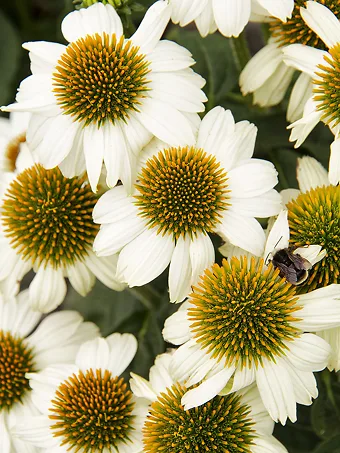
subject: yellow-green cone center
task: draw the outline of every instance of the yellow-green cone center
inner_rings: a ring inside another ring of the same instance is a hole
[[[229,260],[223,260],[222,266],[215,264],[211,270],[207,270],[190,298],[191,306],[188,311],[188,316],[191,323],[190,328],[198,343],[218,360],[224,360],[226,365],[233,364],[244,366],[258,365],[264,357],[272,360],[284,354],[286,347],[286,342],[295,338],[300,332],[290,324],[297,320],[295,313],[299,308],[295,294],[295,288],[284,279],[279,276],[279,269],[275,269],[271,264],[265,270],[264,261],[253,258],[249,260],[245,257],[238,259],[234,257]]]
[[[300,13],[300,7],[306,7],[307,0],[295,0],[294,4],[295,4],[291,18],[284,22],[277,19],[273,19],[270,26],[271,35],[283,46],[297,43],[324,50],[326,49],[325,45],[323,42],[314,31],[310,29],[303,19]],[[333,12],[338,18],[340,15],[340,5],[338,0],[316,0],[316,2],[325,6]]]
[[[114,123],[118,120],[128,120],[130,111],[138,111],[138,107],[148,88],[147,74],[149,73],[149,63],[139,51],[139,47],[133,46],[131,41],[125,41],[123,36],[118,39],[115,34],[111,35],[103,34],[88,35],[68,45],[64,53],[60,58],[53,76],[54,93],[60,106],[65,114],[69,114],[75,119],[87,125],[91,124],[102,125],[107,121]]]
[[[113,377],[109,371],[95,370],[89,369],[84,374],[81,370],[77,375],[71,376],[59,385],[52,402],[49,418],[54,422],[51,428],[54,436],[60,438],[60,445],[72,451],[82,451],[88,453],[117,452],[119,443],[126,443],[131,435],[133,419],[132,411],[133,409],[132,394],[123,378]]]
[[[181,399],[187,389],[179,384],[175,384],[170,388],[166,389],[151,406],[148,417],[143,429],[144,453],[209,453],[213,452],[220,453],[251,453],[253,441],[255,434],[252,421],[249,415],[251,409],[243,403],[236,394],[225,396],[217,396],[205,404],[193,409],[185,411],[181,403]]]
[[[212,232],[221,220],[223,212],[228,208],[228,189],[226,173],[214,156],[209,155],[200,149],[184,147],[186,148],[172,148],[161,151],[158,155],[148,160],[141,172],[137,188],[139,193],[135,196],[140,215],[145,218],[149,226],[157,228],[159,233],[171,233],[175,239],[187,235],[192,237],[199,232],[207,233]]]
[[[7,171],[14,172],[16,169],[16,162],[20,152],[20,145],[26,141],[26,135],[27,134],[23,133],[13,138],[8,144],[5,151],[5,156],[4,156],[6,160],[5,164],[7,168],[6,169]]]
[[[0,411],[4,409],[10,409],[14,403],[22,401],[23,396],[29,391],[29,381],[25,377],[25,373],[32,372],[34,371],[33,362],[33,351],[25,345],[25,342],[22,338],[14,336],[8,332],[4,332],[0,329]]]
[[[32,259],[33,262],[48,263],[56,267],[71,264],[87,255],[88,251],[92,246],[98,227],[92,221],[92,212],[97,199],[91,190],[89,184],[85,183],[83,178],[65,178],[57,167],[48,171],[40,165],[36,165],[19,174],[9,187],[5,195],[1,212],[1,219],[5,235],[10,239],[12,247],[25,259]]]
[[[340,186],[324,186],[312,189],[305,193],[301,193],[298,197],[287,205],[290,230],[290,244],[294,247],[302,247],[308,245],[321,245],[327,252],[326,256],[309,271],[309,276],[307,281],[298,289],[307,292],[334,283],[339,283],[340,269],[339,253],[340,249]]]

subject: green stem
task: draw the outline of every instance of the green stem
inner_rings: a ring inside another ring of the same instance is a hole
[[[237,68],[241,72],[248,62],[250,60],[251,56],[248,45],[246,37],[243,31],[238,38],[230,38],[229,40],[232,51]]]

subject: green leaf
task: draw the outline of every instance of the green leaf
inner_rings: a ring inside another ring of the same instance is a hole
[[[320,444],[314,449],[312,453],[340,453],[340,434],[338,434],[333,437],[325,441]],[[338,430],[339,432],[339,427]]]
[[[0,10],[0,41],[2,44],[0,47],[0,63],[1,67],[0,76],[0,104],[3,105],[13,100],[13,91],[12,82],[18,69],[19,65],[21,49],[21,44],[19,35],[15,27],[5,15]]]
[[[204,89],[208,99],[207,111],[208,110],[219,104],[224,95],[238,85],[238,72],[232,54],[229,41],[218,33],[202,38],[196,29],[190,30],[178,27],[174,27],[167,33],[166,38],[174,41],[186,48],[192,53],[193,57],[197,63],[194,67],[195,71],[204,77],[207,83]]]

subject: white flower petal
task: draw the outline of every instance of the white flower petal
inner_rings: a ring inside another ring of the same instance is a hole
[[[102,369],[102,371],[109,369],[109,346],[107,342],[104,338],[96,338],[81,345],[77,354],[75,364],[84,372],[90,369],[96,370],[98,369]]]
[[[89,251],[87,256],[85,260],[85,264],[95,276],[101,282],[108,287],[116,291],[123,291],[127,286],[123,283],[116,277],[117,273],[117,268],[118,256],[114,255],[105,257],[99,257],[95,255],[92,251]]]
[[[151,53],[159,41],[170,19],[171,13],[171,5],[166,1],[161,0],[154,3],[147,11],[143,19],[136,32],[132,35],[131,40],[133,44],[139,46],[141,53]]]
[[[150,384],[147,380],[131,372],[131,378],[129,382],[130,384],[131,389],[135,396],[139,397],[144,398],[152,402],[157,399],[157,395]]]
[[[293,253],[299,255],[305,259],[310,262],[311,266],[313,266],[318,262],[322,260],[327,255],[327,251],[326,250],[322,250],[322,247],[318,245],[309,245],[311,246],[300,247],[296,249],[295,249]]]
[[[254,439],[251,448],[252,453],[288,453],[286,449],[275,437],[271,436],[265,436],[261,434],[257,434],[257,435]]]
[[[229,37],[233,36],[237,38],[243,30],[245,26],[248,22],[250,17],[251,9],[251,0],[239,0],[236,2],[233,0],[212,0],[213,9],[214,15],[215,20],[219,30],[224,36]]]
[[[336,370],[336,372],[340,370],[340,328],[336,326],[336,328],[318,332],[317,334],[328,343],[331,347],[331,354],[327,366],[330,371]]]
[[[208,34],[213,33],[217,30],[217,26],[215,21],[214,16],[213,6],[211,1],[208,1],[207,5],[206,5],[205,9],[195,20],[196,25],[199,32],[202,37],[206,37]]]
[[[187,68],[193,65],[195,62],[188,50],[174,42],[166,40],[161,40],[156,46],[152,52],[148,55],[148,59],[151,60],[150,69],[154,72],[161,72],[176,71]]]
[[[273,106],[279,104],[283,99],[288,89],[293,77],[295,70],[289,67],[283,62],[278,65],[275,71],[265,83],[260,87],[254,91],[253,103],[261,106],[262,107],[269,106]]]
[[[310,133],[319,122],[322,116],[322,112],[319,111],[318,112],[313,98],[310,98],[305,105],[303,116],[300,120],[297,121],[288,126],[287,129],[292,129],[291,134],[289,139],[291,142],[296,141],[295,148],[301,146]]]
[[[110,348],[109,369],[114,376],[120,376],[126,369],[129,365],[133,359],[136,353],[138,345],[136,339],[133,335],[128,333],[124,334],[114,333],[107,337],[106,340],[108,343]]]
[[[68,266],[67,271],[67,276],[70,282],[73,287],[80,295],[85,296],[90,292],[93,287],[95,283],[95,277],[85,264],[84,262],[78,261],[73,265]]]
[[[288,203],[294,200],[299,196],[300,192],[298,189],[285,189],[280,192],[280,194],[282,198],[282,202],[283,206],[287,206]]]
[[[264,252],[264,256],[266,263],[268,255],[274,255],[277,250],[283,249],[288,247],[290,234],[289,230],[288,217],[288,210],[282,210],[273,225],[269,233],[266,244]]]
[[[147,98],[143,99],[138,118],[145,128],[161,140],[173,146],[188,146],[193,145],[195,141],[193,132],[189,122],[181,112],[172,106],[164,102],[159,101],[148,96]]]
[[[104,150],[104,134],[103,130],[95,125],[89,125],[85,127],[84,134],[84,150],[86,165],[88,176],[89,181],[93,192],[97,192],[97,186],[99,179],[101,173],[103,160]]]
[[[14,434],[26,442],[35,446],[40,448],[47,449],[43,451],[51,451],[51,448],[55,447],[57,442],[53,436],[50,430],[51,421],[49,419],[47,415],[38,415],[40,416],[26,417],[20,419],[14,430]]]
[[[284,62],[289,66],[291,66],[307,74],[314,79],[316,71],[319,65],[324,63],[324,58],[328,52],[300,44],[293,44],[282,48]]]
[[[157,233],[157,229],[153,228],[144,230],[141,234],[124,247],[119,256],[118,263],[118,268],[117,272],[118,278],[127,283],[130,287],[143,285],[150,282],[163,272],[170,262],[175,245],[172,235],[168,234],[162,235]]]
[[[109,35],[116,34],[118,40],[123,33],[122,23],[115,9],[110,4],[104,5],[101,3],[96,3],[88,8],[83,8],[78,11],[74,11],[68,14],[64,19],[61,26],[62,32],[66,40],[70,42],[78,40],[80,38],[84,38],[88,35],[107,33]]]
[[[95,223],[104,224],[111,223],[123,219],[132,215],[137,215],[138,209],[133,202],[134,198],[127,195],[125,186],[118,186],[110,190],[109,190],[102,195],[96,204],[93,210],[93,219]]]
[[[329,49],[337,45],[340,41],[340,25],[338,19],[332,12],[332,11],[325,6],[315,1],[309,1],[305,3],[307,8],[301,8],[300,13],[303,19],[306,23],[324,42]]]
[[[301,73],[298,78],[293,87],[289,100],[287,111],[287,120],[291,123],[296,121],[300,119],[303,114],[303,110],[304,106],[307,101],[312,95],[312,80],[310,76],[304,73]]]
[[[230,367],[224,369],[208,379],[193,389],[189,390],[182,398],[181,403],[184,407],[185,411],[201,405],[209,401],[217,395],[224,388],[234,372],[235,368]]]
[[[29,298],[32,308],[43,313],[47,313],[53,310],[61,304],[66,296],[67,288],[62,269],[56,269],[49,265],[45,267],[41,265],[38,270],[36,275],[30,285],[29,290]]]
[[[291,0],[257,0],[260,5],[268,11],[270,15],[275,17],[279,19],[285,23],[286,19],[291,17],[293,10],[294,6],[294,2]]]
[[[172,354],[168,352],[163,354],[158,355],[155,360],[155,364],[151,367],[150,372],[150,382],[154,390],[159,394],[162,392],[166,391],[166,388],[170,388],[174,383],[172,378],[169,373],[169,369],[171,361]]]
[[[170,302],[180,302],[185,299],[191,290],[191,279],[192,271],[190,259],[190,246],[191,242],[190,238],[185,238],[180,236],[177,240],[171,259],[169,270],[169,292]]]
[[[194,340],[190,340],[178,348],[173,355],[170,366],[170,373],[174,379],[181,382],[189,379],[192,374],[200,367],[206,362],[210,361],[209,357],[204,350],[199,347]],[[213,367],[214,363],[211,363],[211,367]]]
[[[230,241],[232,244],[252,253],[257,256],[262,256],[265,244],[265,235],[261,226],[257,220],[253,218],[245,217],[239,215],[234,212],[228,211],[223,217],[222,223],[218,225],[217,233],[220,234],[225,241]]]
[[[43,41],[39,41],[37,42],[27,42],[23,43],[22,47],[30,52],[31,66],[32,73],[35,73],[36,71],[34,67],[32,67],[32,63],[39,64],[39,67],[45,66],[48,72],[48,73],[55,69],[55,67],[62,54],[66,51],[66,46],[58,43],[47,42]],[[41,65],[37,60],[41,61]]]
[[[340,180],[340,138],[337,136],[335,140],[332,142],[331,147],[330,157],[329,164],[329,182],[333,185],[335,186],[339,184]]]
[[[256,375],[255,374],[255,367],[245,367],[241,369],[237,367],[233,376],[233,381],[232,388],[226,393],[229,394],[235,392],[239,390],[247,387],[252,384],[255,380]],[[219,393],[222,394],[226,394],[223,392]]]
[[[294,339],[293,341],[287,342],[288,349],[285,353],[286,357],[296,369],[303,371],[322,371],[327,365],[331,350],[330,346],[321,338],[313,334],[307,333]]]
[[[289,373],[281,360],[277,359],[275,363],[267,359],[262,359],[262,366],[257,367],[256,376],[256,381],[263,402],[271,417],[275,422],[279,421],[284,425],[288,417],[292,422],[296,422],[296,402],[293,385]]]
[[[298,159],[297,172],[297,176],[299,187],[302,192],[306,192],[313,188],[325,186],[329,186],[328,176],[327,172],[321,164],[317,160],[313,158],[308,156],[303,157]]]
[[[276,190],[272,189],[264,194],[250,198],[239,198],[233,197],[233,202],[229,209],[243,216],[249,217],[266,218],[276,215],[282,207],[282,199],[280,194]]]
[[[189,340],[192,336],[190,329],[190,322],[187,315],[187,308],[191,306],[189,302],[184,302],[180,309],[165,320],[164,327],[162,333],[165,341],[169,342],[175,345],[180,345],[184,343]]]
[[[318,396],[318,392],[316,380],[314,374],[311,372],[302,371],[297,369],[286,359],[285,363],[294,387],[294,390],[297,402],[304,405],[312,405],[312,398],[316,398]]]
[[[1,411],[0,414],[0,446],[1,452],[6,453],[11,453],[12,448],[11,447],[11,441],[9,432],[7,424],[7,415],[5,411]]]

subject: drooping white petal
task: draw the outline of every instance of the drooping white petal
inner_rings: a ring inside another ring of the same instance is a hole
[[[177,239],[175,248],[171,258],[169,270],[169,292],[170,302],[181,302],[189,293],[191,289],[191,280],[192,270],[190,258],[190,246],[191,242],[190,238],[186,238],[181,236]]]
[[[0,414],[0,443],[1,451],[4,453],[11,453],[11,442],[10,435],[8,430],[7,421],[7,415],[5,411],[1,411]]]
[[[241,369],[237,367],[233,376],[233,381],[232,388],[225,393],[223,391],[219,394],[228,394],[232,393],[249,386],[250,385],[255,381],[256,374],[255,373],[255,367],[245,367]]]
[[[204,272],[204,270],[211,266],[215,259],[215,254],[213,245],[211,240],[208,234],[201,233],[197,233],[196,237],[191,241],[190,246],[190,257],[192,272],[191,280],[192,284],[196,284],[199,278]]]
[[[283,207],[287,206],[288,203],[294,200],[299,196],[300,192],[298,189],[283,189],[280,194],[282,198],[282,201]]]
[[[144,398],[152,402],[157,398],[157,395],[148,381],[132,372],[131,371],[130,387],[135,396],[139,397]]]
[[[284,62],[289,66],[291,66],[307,74],[314,79],[316,70],[319,65],[324,63],[324,58],[327,54],[327,52],[311,47],[300,44],[293,44],[288,46],[287,46],[282,49]]]
[[[303,116],[301,119],[290,125],[286,128],[292,130],[289,140],[292,142],[296,141],[294,147],[297,148],[301,146],[310,133],[319,122],[322,116],[322,112],[318,111],[315,103],[312,97],[307,102],[305,106]]]
[[[38,416],[24,417],[20,419],[14,430],[15,435],[22,439],[26,442],[35,446],[41,451],[48,451],[52,453],[55,453],[54,447],[58,445],[56,440],[53,436],[50,430],[51,422],[47,415],[40,415]]]
[[[269,12],[270,15],[275,17],[279,19],[284,22],[291,17],[294,6],[294,2],[291,0],[257,0],[258,3]]]
[[[296,317],[302,319],[294,324],[303,331],[312,332],[333,328],[338,326],[340,322],[340,285],[333,284],[326,287],[320,288],[309,293],[304,294],[299,297],[298,305],[303,307],[296,312]]]
[[[159,41],[170,19],[171,13],[171,5],[166,1],[161,0],[154,3],[147,11],[143,19],[136,32],[130,38],[134,45],[140,46],[140,53],[151,53]]]
[[[222,237],[226,241],[230,241],[232,244],[252,253],[257,256],[262,256],[265,244],[265,234],[260,224],[256,219],[242,216],[234,212],[228,211],[223,217],[222,223],[217,226],[216,230]]]
[[[294,250],[293,254],[297,254],[299,255],[308,261],[313,266],[318,262],[322,260],[327,255],[327,251],[326,250],[322,250],[322,246],[316,245],[311,245],[303,247],[298,247],[298,248]]]
[[[114,333],[107,337],[106,340],[109,345],[110,349],[109,363],[108,368],[114,376],[120,376],[126,369],[129,365],[133,359],[136,353],[138,345],[136,339],[133,335],[128,333],[124,334]]]
[[[117,276],[131,287],[143,285],[151,281],[163,272],[170,262],[175,245],[172,235],[168,234],[162,235],[157,233],[157,229],[153,228],[148,228],[123,248],[119,255],[118,264]]]
[[[317,160],[313,158],[308,156],[303,157],[298,159],[297,172],[297,176],[299,187],[302,192],[306,192],[313,188],[325,186],[329,184],[327,171],[324,168]]]
[[[107,33],[109,35],[116,34],[118,40],[123,33],[123,29],[121,21],[114,7],[108,4],[104,5],[101,3],[96,3],[88,8],[83,8],[78,11],[74,11],[68,14],[64,19],[61,26],[62,32],[66,40],[70,42],[78,40],[80,38],[84,38],[88,35]]]
[[[199,347],[194,340],[190,340],[178,348],[172,356],[172,360],[170,366],[170,372],[174,379],[178,381],[185,381],[201,366],[206,362],[210,360],[205,351]]]
[[[279,212],[282,207],[282,199],[280,195],[276,190],[272,189],[264,194],[250,198],[239,198],[233,197],[233,201],[231,206],[229,208],[230,210],[238,213],[243,216],[250,217],[263,218],[267,218],[275,215]]]
[[[255,437],[251,448],[252,453],[288,453],[285,447],[273,436],[264,436],[260,434]]]
[[[310,372],[323,370],[327,365],[331,350],[330,346],[321,338],[313,334],[306,333],[294,339],[293,341],[287,342],[288,349],[286,352],[286,357],[296,369],[303,371],[308,371]]]
[[[103,130],[95,125],[89,125],[85,127],[84,134],[84,150],[87,172],[89,181],[93,192],[97,192],[97,186],[101,172],[104,154],[104,134]]]
[[[151,367],[149,375],[150,377],[150,382],[154,390],[159,394],[164,391],[168,388],[172,386],[174,382],[169,372],[169,369],[171,361],[172,354],[168,352],[167,353],[161,354],[156,357],[154,365]]]
[[[262,48],[246,65],[242,72],[241,72],[239,81],[242,94],[246,95],[255,91],[265,84],[268,79],[274,74],[280,64],[283,60],[282,49],[275,43],[271,43]]]
[[[195,388],[190,390],[182,397],[181,404],[184,405],[184,409],[187,410],[201,405],[207,402],[216,396],[226,385],[229,380],[233,374],[235,369],[234,367],[229,367],[222,370],[213,376],[209,378]]]
[[[295,394],[297,402],[304,405],[312,405],[312,398],[316,398],[318,396],[318,392],[316,380],[314,375],[312,372],[304,371],[297,369],[291,364],[289,360],[285,360],[285,363],[294,387]]]
[[[217,25],[215,21],[214,16],[213,6],[211,1],[208,1],[208,2],[204,10],[195,20],[196,25],[199,32],[202,37],[206,37],[208,34],[213,33],[217,30]]]
[[[88,267],[86,266],[84,262],[78,261],[67,268],[67,276],[70,282],[73,287],[80,295],[85,296],[90,292],[93,287],[95,283],[95,277],[93,273],[89,271]]]
[[[182,305],[178,311],[173,314],[165,320],[164,327],[162,333],[165,340],[175,345],[180,345],[184,343],[189,340],[192,336],[190,329],[190,322],[187,315],[187,310],[191,304],[187,301],[182,304]]]
[[[67,288],[62,269],[56,269],[50,265],[42,266],[39,267],[36,275],[30,285],[29,290],[29,298],[32,308],[43,313],[47,313],[53,310],[61,304],[66,296]]]
[[[283,99],[288,89],[293,77],[295,70],[292,68],[287,66],[285,63],[281,62],[275,71],[265,83],[260,87],[254,91],[253,103],[261,106],[262,107],[269,106],[273,106],[279,104]]]
[[[296,422],[296,402],[293,385],[289,374],[283,362],[277,358],[275,363],[267,359],[262,359],[262,366],[257,367],[256,376],[256,381],[263,402],[270,415],[275,422],[279,421],[284,425],[288,417],[292,422]]]
[[[128,196],[125,187],[121,185],[109,190],[102,195],[96,204],[93,210],[93,219],[95,223],[104,224],[108,224],[133,215],[137,215],[138,209],[133,202],[134,198]]]
[[[340,25],[337,17],[333,14],[331,10],[322,4],[315,1],[307,1],[306,4],[306,8],[301,7],[300,12],[303,19],[310,28],[321,38],[328,48],[331,48],[337,45],[340,41]]]
[[[316,334],[326,341],[331,347],[331,354],[327,366],[330,371],[336,370],[336,372],[340,370],[340,327],[335,327],[337,328],[321,331]]]
[[[117,277],[117,267],[118,257],[116,254],[111,256],[105,256],[99,257],[95,255],[92,251],[89,251],[87,256],[85,259],[85,263],[86,265],[98,280],[108,287],[116,291],[121,291],[125,289],[126,285],[120,281]]]
[[[77,354],[76,359],[76,365],[84,372],[90,369],[96,370],[98,369],[107,370],[109,365],[109,347],[106,340],[103,338],[96,338],[81,345]]]
[[[214,18],[219,30],[224,36],[229,37],[233,36],[237,38],[249,21],[251,10],[251,0],[239,0],[236,2],[233,0],[212,0]]]
[[[302,117],[303,113],[303,108],[307,101],[312,95],[312,80],[310,76],[304,73],[301,73],[298,78],[293,87],[289,100],[287,111],[287,119],[290,123],[294,122],[298,120]]]
[[[153,51],[148,55],[148,58],[151,62],[149,67],[154,73],[161,72],[176,71],[187,68],[193,65],[195,62],[192,57],[190,52],[188,50],[174,42],[166,40],[161,40],[157,45]]]

